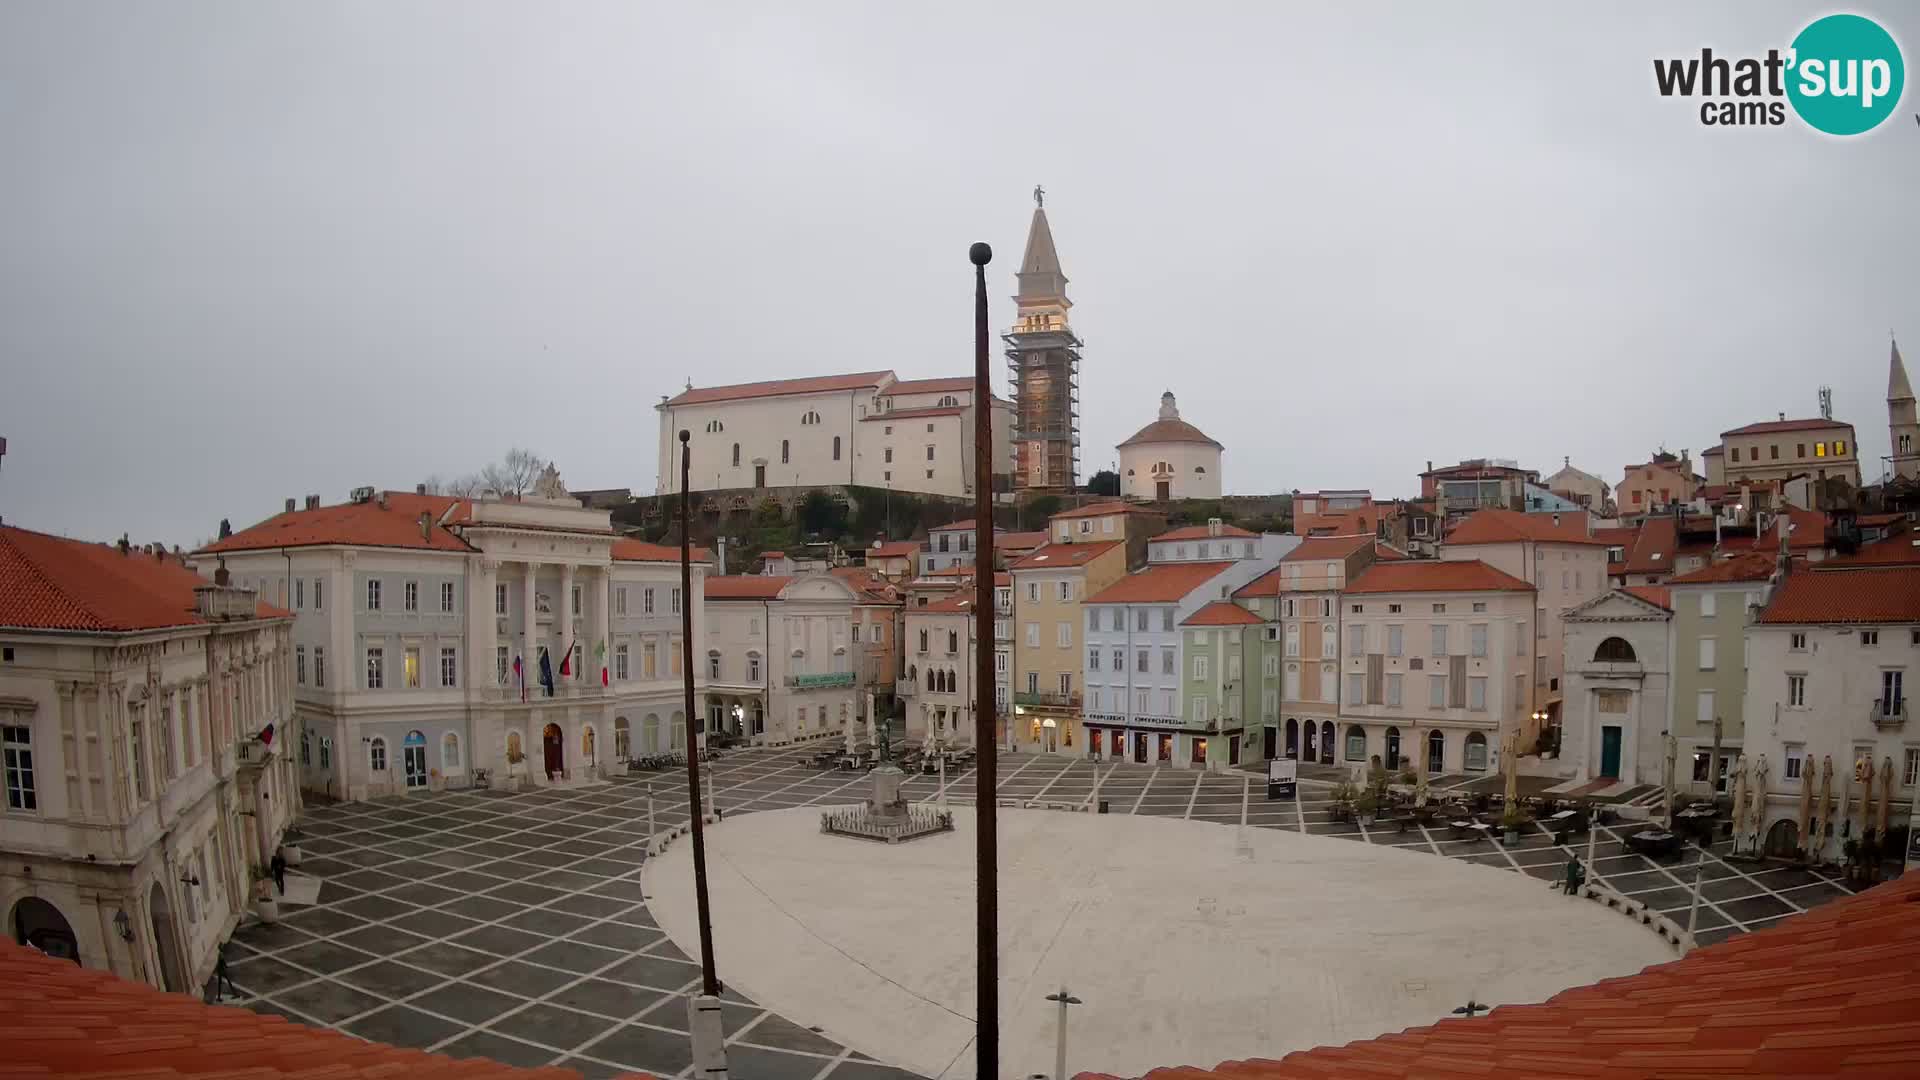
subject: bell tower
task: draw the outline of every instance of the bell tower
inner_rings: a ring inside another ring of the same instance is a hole
[[[1894,478],[1912,480],[1920,477],[1920,420],[1916,420],[1916,399],[1895,340],[1891,346],[1889,385],[1887,400],[1891,448],[1890,471]]]
[[[1066,492],[1076,487],[1079,438],[1077,378],[1081,344],[1067,322],[1071,303],[1066,294],[1067,279],[1061,268],[1044,207],[1044,188],[1034,188],[1035,207],[1017,280],[1015,322],[1003,339],[1015,405],[1012,439],[1015,490]]]

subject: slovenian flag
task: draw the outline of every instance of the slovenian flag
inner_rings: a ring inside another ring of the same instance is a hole
[[[274,737],[275,731],[275,724],[269,723],[258,733],[257,737],[262,744],[270,746]]]
[[[601,675],[603,688],[609,686],[609,672],[606,661],[606,644],[603,639],[596,645],[596,655],[601,667]]]
[[[571,663],[571,659],[575,646],[575,642],[569,642],[564,651],[559,673],[562,678],[571,678],[575,676]]]

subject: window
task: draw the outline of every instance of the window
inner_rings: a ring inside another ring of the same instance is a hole
[[[1365,703],[1365,674],[1356,672],[1347,674],[1346,685],[1346,703],[1351,705]]]
[[[925,447],[927,461],[931,461],[935,460],[935,446],[930,444]]]
[[[1348,627],[1349,640],[1348,645],[1348,651],[1351,655],[1358,656],[1364,654],[1366,650],[1367,637],[1365,624],[1353,624]]]
[[[1906,787],[1913,787],[1920,779],[1920,747],[1905,747],[1903,757],[1902,785]]]
[[[442,751],[443,767],[448,773],[462,768],[462,758],[460,742],[457,733],[449,732],[444,735],[442,742]]]
[[[1100,611],[1096,608],[1089,607],[1087,610],[1087,627],[1090,634],[1098,632],[1100,628],[1099,624],[1100,620]]]
[[[1286,628],[1285,654],[1290,657],[1300,656],[1300,627],[1296,624],[1289,624]]]
[[[721,655],[716,649],[708,653],[708,678],[712,680],[719,680],[722,676],[722,664]]]
[[[1190,699],[1190,719],[1197,726],[1206,726],[1209,721],[1209,703],[1206,697],[1196,696]]]
[[[851,624],[851,643],[856,644],[861,643],[862,635],[862,625],[858,622]],[[879,644],[878,631],[877,626],[875,630],[874,642]]]
[[[449,688],[458,686],[457,673],[457,653],[455,648],[443,646],[440,650],[440,686]]]
[[[1473,711],[1487,711],[1487,677],[1469,676],[1468,681],[1468,708]]]
[[[1334,659],[1337,655],[1338,640],[1335,628],[1332,624],[1324,624],[1322,632],[1322,659]]]
[[[1716,670],[1716,639],[1712,637],[1702,637],[1699,642],[1699,669],[1703,671]]]
[[[1527,622],[1522,620],[1517,623],[1517,628],[1515,636],[1516,649],[1515,656],[1527,656]]]
[[[1162,630],[1169,633],[1175,629],[1174,623],[1175,609],[1169,607],[1161,609],[1162,621]]]
[[[1484,771],[1487,767],[1487,744],[1485,735],[1479,732],[1471,732],[1466,736],[1464,759],[1465,769],[1472,771]]]
[[[1096,648],[1091,648],[1088,652],[1087,670],[1091,672],[1097,672],[1101,670],[1101,650]]]
[[[1111,670],[1117,673],[1125,671],[1124,652],[1121,648],[1113,648],[1110,655],[1111,661]]]
[[[1730,461],[1736,463],[1740,461],[1740,449],[1736,446],[1729,448]]]
[[[365,689],[381,689],[384,685],[384,650],[379,647],[369,647],[366,651],[366,666]]]
[[[315,611],[324,609],[323,596],[323,583],[322,579],[315,578],[313,582],[313,607]]]
[[[1783,779],[1788,780],[1798,780],[1802,778],[1805,761],[1805,753],[1803,744],[1789,744],[1784,745],[1783,750],[1784,754]]]
[[[947,652],[949,656],[958,654],[959,635],[956,630],[948,630],[947,635]],[[1070,624],[1061,624],[1062,636],[1070,640],[1063,642],[1063,646],[1071,646]]]
[[[1177,674],[1177,667],[1176,650],[1170,647],[1166,647],[1161,649],[1162,663],[1162,674],[1172,676]],[[1148,669],[1143,665],[1140,670],[1144,672]],[[1146,654],[1143,649],[1142,656]]]
[[[440,610],[444,613],[452,613],[455,609],[455,587],[453,583],[447,582],[440,585]]]
[[[1059,676],[1059,692],[1063,695],[1070,695],[1072,692],[1072,675],[1069,673],[1061,673]]]
[[[371,611],[378,611],[381,607],[381,581],[377,579],[369,579],[366,584],[366,610]]]
[[[505,616],[508,612],[508,595],[506,583],[496,583],[494,591],[494,610],[496,615]]]
[[[295,579],[294,584],[294,605],[297,610],[304,607],[305,579]]]
[[[1699,595],[1698,604],[1698,612],[1701,617],[1715,617],[1717,610],[1717,594],[1710,591],[1704,591]]]
[[[570,615],[577,617],[582,614],[582,585],[575,584],[570,587],[569,611]]]
[[[417,581],[406,581],[403,587],[403,609],[407,612],[417,612],[419,608],[419,587]]]
[[[1028,582],[1027,594],[1029,602],[1033,602],[1037,603],[1039,599],[1039,584],[1036,580]]]
[[[325,667],[325,649],[321,646],[315,646],[313,652],[314,672],[314,687],[319,688],[324,688],[326,684]]]
[[[1399,673],[1390,673],[1385,676],[1386,704],[1391,707],[1400,707],[1402,703],[1403,675]]]
[[[1124,610],[1119,607],[1110,608],[1109,621],[1109,626],[1112,631],[1119,632],[1124,630]]]
[[[0,728],[0,761],[4,766],[4,771],[8,809],[26,811],[38,810],[31,740],[31,728],[24,725],[7,725]]]
[[[655,590],[650,587],[643,589],[642,604],[642,608],[643,614],[652,615],[655,610]]]
[[[630,679],[630,645],[624,642],[616,645],[614,653],[614,678],[624,681]],[[752,665],[750,660],[750,671]]]
[[[1395,657],[1403,656],[1403,626],[1396,624],[1387,626],[1387,655]]]
[[[1792,708],[1804,708],[1806,704],[1806,674],[1788,674],[1787,679],[1787,707]]]
[[[1291,700],[1297,700],[1300,696],[1300,667],[1296,664],[1288,664],[1283,679],[1283,692],[1286,699]]]
[[[306,646],[295,646],[295,673],[297,685],[306,685]]]
[[[790,441],[783,439],[781,443],[781,460],[782,464],[790,463]]]
[[[331,768],[331,760],[332,738],[323,736],[320,740],[319,754],[320,768],[324,770]]]
[[[1431,609],[1434,614],[1443,614],[1447,611],[1445,603],[1436,603],[1432,605]]]
[[[1025,623],[1025,639],[1027,647],[1038,647],[1039,643],[1039,624],[1034,622]]]
[[[670,590],[670,614],[681,614],[682,609],[681,606],[682,597],[680,588],[676,586]]]
[[[1704,730],[1710,730],[1716,715],[1715,704],[1715,692],[1711,690],[1703,690],[1698,692],[1696,708],[1696,723]]]
[[[1363,605],[1359,604],[1354,604],[1350,606],[1350,614],[1361,614],[1363,611]]]
[[[508,686],[509,674],[509,645],[497,645],[495,654],[496,686]]]
[[[1208,677],[1209,667],[1209,659],[1205,656],[1197,656],[1193,658],[1192,671],[1192,678],[1196,680],[1203,680]]]
[[[1877,646],[1879,642],[1879,632],[1876,630],[1864,630],[1860,632],[1860,642],[1862,646],[1867,647]]]
[[[619,586],[613,590],[614,614],[624,616],[628,611],[627,586]]]
[[[1488,654],[1488,624],[1473,624],[1470,628],[1470,646],[1471,656],[1478,658],[1485,658]]]
[[[1038,672],[1034,671],[1026,671],[1027,692],[1031,694],[1038,694]]]
[[[1135,610],[1135,614],[1136,630],[1140,632],[1148,632],[1150,623],[1150,610],[1141,608]]]
[[[1431,624],[1431,656],[1447,656],[1448,638],[1448,628],[1446,624]]]
[[[420,649],[416,647],[407,647],[403,653],[403,659],[405,682],[406,688],[418,688],[421,684],[421,673],[420,668],[421,660]]]
[[[1063,580],[1056,583],[1056,600],[1064,602],[1071,600],[1071,581]]]
[[[387,770],[386,747],[385,739],[377,736],[371,739],[369,746],[369,768],[375,772],[383,772]]]
[[[841,437],[837,435],[832,438],[832,460],[837,461],[841,460],[842,454]]]
[[[1769,460],[1777,460],[1779,457],[1779,448],[1778,444],[1769,444]]]
[[[1390,603],[1388,606],[1388,612],[1391,614],[1397,614],[1402,612],[1402,605],[1397,603]]]
[[[1441,709],[1446,707],[1446,688],[1447,680],[1445,675],[1433,675],[1428,677],[1429,691],[1429,707],[1433,709]]]
[[[1271,679],[1277,677],[1279,661],[1277,657],[1270,655],[1263,658],[1262,671],[1263,669],[1263,677]]]

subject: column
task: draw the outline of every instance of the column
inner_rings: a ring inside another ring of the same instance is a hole
[[[473,607],[468,613],[468,625],[473,629],[469,636],[471,654],[466,659],[470,687],[492,686],[498,679],[495,661],[498,639],[497,613],[494,606],[500,563],[498,559],[483,556],[478,559],[481,583],[480,595],[477,600],[470,598],[469,603]]]
[[[538,564],[530,560],[523,564],[523,630],[520,654],[522,685],[527,688],[527,696],[531,698],[536,687],[537,673],[537,638],[536,585]],[[523,750],[532,761],[532,750],[524,744],[525,735],[523,731]]]
[[[575,619],[572,604],[572,594],[574,583],[574,567],[570,564],[562,564],[559,595],[554,606],[556,617],[556,650],[569,650],[575,639]],[[556,682],[578,680],[582,674],[576,669],[571,668],[573,680],[563,680],[559,673],[560,663],[567,658],[564,652],[553,659]]]
[[[612,566],[610,565],[601,569],[596,611],[597,655],[591,657],[589,677],[597,686],[601,667],[606,666],[610,686],[614,647],[611,637]]]

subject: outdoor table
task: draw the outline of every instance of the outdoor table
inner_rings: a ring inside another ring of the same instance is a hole
[[[1649,829],[1629,836],[1626,841],[1629,848],[1643,855],[1661,855],[1670,854],[1678,850],[1681,842],[1679,836],[1672,832],[1659,829]]]
[[[1571,809],[1566,809],[1549,816],[1547,820],[1552,821],[1564,821],[1577,815],[1578,811]]]

